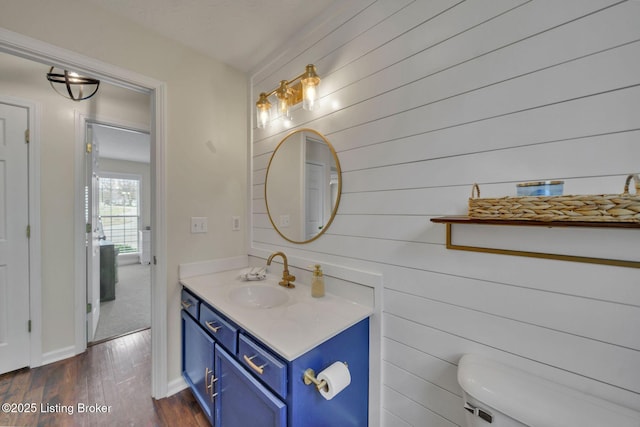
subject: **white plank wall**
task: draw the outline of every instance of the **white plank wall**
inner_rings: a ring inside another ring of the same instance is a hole
[[[291,130],[278,121],[266,129],[256,129],[253,117],[252,144],[252,250],[284,250],[294,256],[380,273],[384,276],[382,426],[452,426],[465,424],[455,367],[463,353],[478,353],[640,411],[640,273],[637,269],[446,250],[443,225],[429,223],[431,217],[464,213],[473,182],[481,184],[483,198],[514,194],[516,182],[545,179],[564,179],[566,194],[621,193],[626,174],[640,171],[640,2],[633,0],[465,0],[349,0],[331,10],[251,76],[251,106],[259,93],[301,72],[306,64],[314,62],[322,79],[320,109],[311,113],[296,107],[293,112],[295,127],[312,127],[325,135],[337,150],[343,171],[343,194],[337,217],[324,236],[310,244],[298,245],[285,241],[270,226],[264,200],[264,183],[267,163],[277,143]],[[623,239],[629,250],[640,250],[639,240]],[[603,233],[601,238],[614,246],[616,233]]]

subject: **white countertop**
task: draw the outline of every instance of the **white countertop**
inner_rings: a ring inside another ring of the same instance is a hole
[[[291,361],[347,328],[370,316],[373,312],[372,308],[343,298],[328,294],[320,298],[311,297],[310,285],[294,282],[296,288],[290,289],[278,285],[280,277],[269,273],[264,281],[242,281],[238,278],[242,270],[231,270],[217,273],[180,279],[181,284],[226,316],[243,329],[260,340],[285,359]],[[244,286],[258,286],[273,287],[283,290],[289,297],[288,301],[276,307],[270,308],[247,308],[230,300],[229,293],[235,289]]]

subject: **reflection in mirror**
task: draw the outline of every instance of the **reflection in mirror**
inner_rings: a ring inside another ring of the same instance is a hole
[[[306,243],[316,239],[327,229],[336,214],[341,192],[341,172],[336,152],[327,139],[317,131],[310,129],[299,129],[286,136],[280,143],[272,154],[267,170],[265,184],[265,200],[270,221],[278,233],[287,240],[296,243]]]

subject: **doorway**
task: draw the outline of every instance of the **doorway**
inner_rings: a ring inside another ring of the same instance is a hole
[[[151,122],[150,131],[152,143],[151,156],[151,172],[153,179],[151,207],[154,213],[152,223],[152,261],[151,283],[152,315],[151,342],[152,350],[151,361],[152,397],[161,398],[166,396],[168,390],[166,309],[167,305],[166,236],[166,167],[165,162],[166,140],[166,84],[160,81],[23,35],[9,31],[0,31],[0,51],[5,53],[51,66],[71,68],[79,72],[122,87],[149,94],[151,101]],[[83,352],[86,348],[86,312],[85,229],[84,224],[74,230],[74,256],[81,261],[73,263],[78,267],[71,278],[76,290],[73,303],[75,322],[73,346],[62,348],[44,355],[40,346],[46,333],[43,329],[46,319],[42,318],[40,310],[36,309],[31,313],[32,327],[31,339],[32,345],[31,366],[39,366],[45,357],[59,359]],[[41,307],[41,264],[37,247],[30,258],[35,261],[31,268],[32,285],[31,307]],[[82,217],[84,198],[79,196],[75,202],[75,211]],[[40,212],[39,199],[34,197],[32,216],[39,218]],[[82,170],[84,157],[79,153],[74,160],[78,170]],[[39,158],[35,159],[33,172],[39,169]],[[79,193],[84,185],[81,179],[77,184]],[[39,130],[35,129],[35,135],[39,139]]]
[[[85,149],[86,208],[85,213],[87,224],[87,258],[87,343],[94,344],[151,327],[151,254],[151,213],[150,134],[147,130],[91,120],[85,120],[85,140],[89,149]]]

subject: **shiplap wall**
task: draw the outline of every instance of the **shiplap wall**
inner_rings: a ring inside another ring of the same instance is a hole
[[[323,237],[309,244],[297,245],[284,240],[270,227],[263,196],[266,163],[279,140],[290,131],[279,122],[264,130],[252,129],[252,249],[280,250],[302,257],[384,274],[382,425],[445,426],[465,424],[456,372],[458,359],[468,351],[482,354],[640,411],[640,273],[636,269],[445,250],[443,226],[430,223],[430,217],[465,213],[472,183],[479,182],[486,197],[514,194],[516,182],[544,179],[565,179],[565,194],[620,193],[626,173],[640,172],[640,2],[593,0],[416,0],[342,1],[252,76],[252,103],[259,93],[301,72],[306,63],[315,63],[322,78],[321,109],[312,112],[293,110],[295,127],[311,127],[326,135],[338,152],[343,172],[343,195],[336,219]]]

